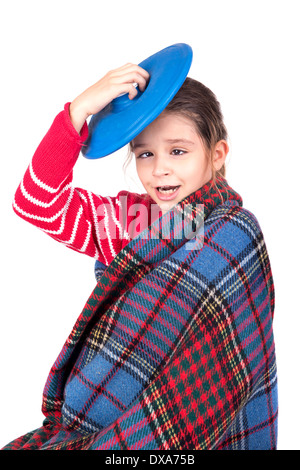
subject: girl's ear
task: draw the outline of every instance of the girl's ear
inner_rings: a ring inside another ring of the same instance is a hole
[[[216,145],[214,153],[213,161],[214,167],[216,171],[220,170],[225,163],[226,158],[229,151],[229,147],[227,142],[224,140],[220,140]]]

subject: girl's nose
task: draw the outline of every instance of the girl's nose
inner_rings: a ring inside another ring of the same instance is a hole
[[[153,168],[152,173],[155,176],[161,176],[170,174],[172,171],[171,167],[170,166],[170,162],[168,162],[166,158],[160,157],[157,156],[154,160]]]

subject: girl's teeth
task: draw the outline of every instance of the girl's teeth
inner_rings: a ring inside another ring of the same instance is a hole
[[[161,187],[158,188],[158,191],[165,194],[169,194],[173,193],[177,190],[179,186],[176,187],[171,189],[165,189]]]

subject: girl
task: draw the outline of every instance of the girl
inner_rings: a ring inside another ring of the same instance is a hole
[[[242,199],[228,184],[225,178],[225,162],[228,151],[227,134],[219,104],[214,94],[202,84],[189,78],[160,116],[130,143],[130,151],[134,155],[138,175],[147,193],[140,195],[122,190],[116,197],[102,197],[72,186],[72,170],[88,134],[87,117],[100,111],[121,93],[128,93],[131,100],[136,96],[136,83],[142,92],[147,87],[148,73],[136,65],[128,64],[111,72],[80,95],[59,114],[38,148],[15,196],[14,209],[18,214],[70,248],[94,257],[98,262],[98,282],[49,374],[43,394],[43,412],[46,417],[42,427],[8,444],[6,449],[275,449],[277,444],[277,388],[275,354],[272,327],[274,308],[274,289],[269,259],[260,226],[253,214],[242,207]],[[182,216],[188,208],[192,223],[202,212],[204,219],[203,237],[195,237],[193,249],[187,249],[189,234],[177,236],[182,228]],[[167,237],[161,236],[168,221],[170,229]],[[154,221],[151,205],[159,208]],[[146,236],[154,231],[158,237]]]

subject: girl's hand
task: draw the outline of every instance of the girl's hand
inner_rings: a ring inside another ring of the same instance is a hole
[[[101,79],[78,96],[71,104],[69,109],[71,121],[78,133],[79,133],[85,121],[90,115],[98,113],[100,111],[114,99],[123,93],[128,93],[129,99],[133,99],[137,94],[138,92],[134,84],[137,83],[140,91],[144,91],[149,79],[149,73],[137,65],[131,64],[129,63],[117,69],[110,71]]]

